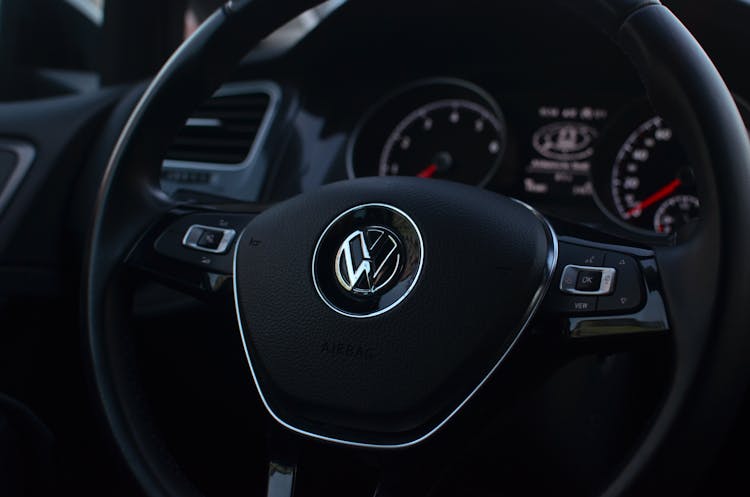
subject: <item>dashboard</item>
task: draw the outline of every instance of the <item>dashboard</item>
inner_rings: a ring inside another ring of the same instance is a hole
[[[361,115],[348,115],[349,129],[333,138],[333,155],[343,156],[345,175],[336,164],[317,163],[309,174],[328,177],[320,183],[347,178],[403,175],[460,182],[510,195],[531,204],[549,215],[621,230],[634,237],[652,238],[671,234],[700,218],[699,189],[689,161],[671,126],[655,113],[645,97],[613,94],[556,96],[543,93],[497,93],[465,79],[450,77],[430,77],[407,82],[377,98]],[[256,159],[271,120],[277,113],[274,105],[263,118],[264,133],[259,133],[242,165],[262,175],[269,166]],[[250,174],[251,187],[238,182],[236,169],[227,183],[236,191],[259,191],[258,174]],[[325,150],[326,141],[319,133],[307,134],[308,147]],[[293,118],[297,126],[308,126],[316,120],[300,108]],[[165,176],[174,179],[182,167],[178,161],[169,160],[165,162]],[[750,124],[750,107],[738,96],[737,103],[746,122]],[[203,174],[220,171],[222,166],[207,165]],[[231,86],[243,88],[264,87],[259,82]],[[209,184],[206,193],[227,194]],[[200,163],[189,162],[192,171],[201,171]]]
[[[645,98],[625,100],[604,96],[562,100],[532,95],[501,95],[502,105],[485,90],[465,80],[437,78],[413,82],[387,96],[367,112],[350,137],[347,153],[347,170],[349,177],[403,175],[451,180],[488,188],[534,203],[589,206],[594,203],[607,219],[644,236],[670,234],[701,217],[696,181],[688,158],[669,124],[653,112]],[[750,109],[738,98],[738,105],[749,123]]]
[[[247,156],[233,166],[166,160],[163,182],[170,193],[190,191],[248,201],[272,202],[331,182],[366,176],[405,175],[462,182],[518,198],[552,217],[587,225],[637,240],[656,241],[701,218],[700,186],[671,123],[664,122],[650,106],[636,75],[618,49],[585,23],[569,16],[538,15],[532,5],[517,6],[518,23],[481,15],[486,6],[456,20],[440,11],[410,16],[407,9],[396,21],[366,7],[344,4],[277,63],[248,64],[246,73],[257,79],[227,85],[231,89],[250,87],[273,88],[270,105]],[[750,110],[742,94],[750,94],[747,82],[731,84],[745,122],[750,124]],[[198,174],[203,184],[178,184],[186,174],[189,179]],[[460,48],[467,45],[478,48],[468,56]],[[519,31],[520,26],[535,25],[536,31]],[[347,46],[336,45],[334,40],[347,38]],[[197,114],[191,121],[206,121],[204,114]]]

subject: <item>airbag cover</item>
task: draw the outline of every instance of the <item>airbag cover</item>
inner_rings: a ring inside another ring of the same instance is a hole
[[[235,259],[235,298],[240,326],[252,372],[263,401],[276,419],[298,431],[344,441],[382,445],[403,443],[424,435],[450,417],[495,368],[524,327],[546,289],[555,261],[554,236],[545,221],[527,206],[506,197],[472,187],[442,181],[411,178],[365,178],[329,185],[315,192],[298,196],[268,209],[249,224],[237,244]],[[360,263],[371,256],[371,276],[382,270],[370,280]],[[370,304],[370,299],[384,298],[388,291],[395,292],[384,305]],[[385,208],[356,209],[372,203]],[[338,299],[333,306],[328,296]]]

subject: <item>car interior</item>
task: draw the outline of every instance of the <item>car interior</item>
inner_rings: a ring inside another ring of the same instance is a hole
[[[749,495],[750,330],[750,0],[537,0],[487,2],[479,0],[0,0],[0,495],[353,497]]]

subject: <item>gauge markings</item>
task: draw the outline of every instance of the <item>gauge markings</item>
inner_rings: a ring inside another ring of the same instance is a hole
[[[349,139],[346,152],[347,172],[349,177],[378,176],[407,176],[440,179],[484,186],[493,178],[503,160],[506,148],[506,127],[503,113],[491,95],[471,82],[453,78],[433,78],[413,82],[386,96],[362,117]]]
[[[651,205],[671,195],[682,183],[681,179],[677,178],[670,182],[670,183],[656,191],[656,192],[637,204],[626,212],[627,217],[632,217],[635,213],[639,213]]]
[[[481,184],[486,181],[500,161],[505,147],[505,130],[499,118],[488,108],[471,100],[457,99],[445,99],[426,104],[411,112],[399,122],[389,136],[382,150],[377,173],[382,176],[395,175],[408,175],[426,178],[443,178],[473,184]],[[403,146],[406,139],[409,146]]]
[[[613,202],[620,219],[634,227],[661,233],[669,233],[698,216],[698,200],[694,195],[694,179],[684,151],[673,137],[672,131],[660,117],[653,117],[639,125],[626,139],[619,149],[612,167],[610,185]],[[677,198],[682,199],[678,204],[672,201]],[[686,203],[685,198],[695,199]]]
[[[659,206],[654,217],[654,228],[656,232],[667,234],[672,233],[675,228],[691,222],[699,217],[699,208],[700,206],[698,198],[692,195],[678,195],[668,199]]]

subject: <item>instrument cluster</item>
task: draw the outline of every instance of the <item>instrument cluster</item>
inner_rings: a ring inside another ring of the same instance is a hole
[[[397,90],[377,103],[362,118],[350,138],[347,149],[347,170],[350,177],[404,175],[451,180],[488,188],[534,203],[542,203],[548,206],[596,205],[605,219],[641,236],[661,236],[669,234],[700,217],[700,201],[689,158],[668,124],[653,112],[644,98],[617,95],[540,97],[531,93],[493,95],[473,83],[456,79],[429,79],[415,82]],[[737,99],[746,122],[750,122],[750,109]]]

